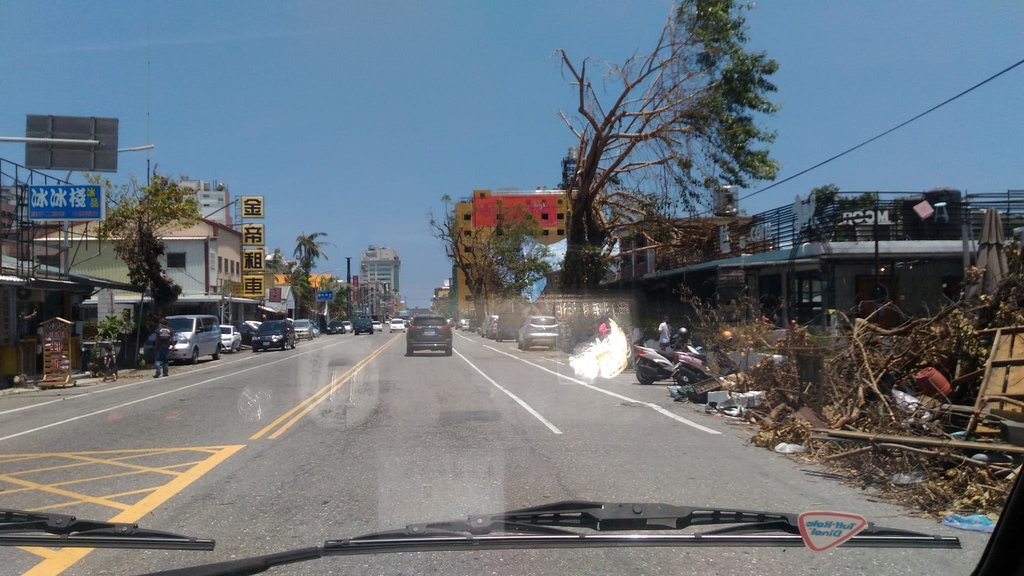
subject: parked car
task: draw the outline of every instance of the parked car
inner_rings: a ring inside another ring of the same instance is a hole
[[[406,338],[407,346],[406,355],[409,356],[418,350],[443,350],[446,356],[452,356],[453,331],[447,323],[445,317],[438,315],[419,315],[412,319]]]
[[[462,331],[466,331],[470,330],[470,323],[469,319],[463,319],[459,320],[459,329]]]
[[[378,331],[378,332],[383,330],[383,325],[381,321],[377,320],[372,320],[372,324],[374,331]]]
[[[311,321],[307,319],[294,320],[293,326],[296,339],[307,339],[311,340],[314,338],[313,325]]]
[[[374,327],[372,322],[370,318],[366,317],[360,317],[355,321],[353,329],[354,334],[357,335],[363,333],[374,334]]]
[[[198,362],[199,357],[209,355],[215,360],[219,359],[222,348],[220,325],[217,317],[209,315],[175,315],[166,317],[168,324],[174,335],[175,341],[170,348],[169,359],[174,360],[184,360],[194,364]],[[144,346],[144,353],[146,358],[152,358],[155,339],[155,333],[149,336]]]
[[[389,332],[392,333],[397,331],[406,332],[406,325],[404,320],[400,318],[393,318],[389,324]]]
[[[244,322],[236,322],[231,324],[241,336],[241,345],[251,347],[252,339],[253,336],[256,332],[260,324],[259,322],[249,321]]]
[[[228,325],[221,325],[220,327],[222,347],[224,351],[231,353],[237,352],[241,348],[242,342],[242,338],[241,334],[234,326]]]
[[[313,320],[311,320],[312,333],[314,338],[318,338],[321,334],[321,330],[317,321]]]
[[[344,321],[338,320],[333,321],[329,322],[326,328],[326,334],[345,334],[347,330],[346,326]]]
[[[252,341],[252,346],[253,352],[258,352],[262,350],[274,348],[280,348],[282,351],[290,346],[293,350],[296,346],[296,334],[291,322],[283,320],[275,320],[262,323]]]
[[[498,326],[495,328],[494,340],[498,342],[513,340],[516,340],[518,334],[519,326],[517,323],[510,323],[506,321],[499,320]]]
[[[556,318],[552,316],[528,316],[518,331],[517,340],[517,345],[520,350],[525,350],[537,345],[543,345],[552,349],[556,349],[559,330],[558,322]]]
[[[496,333],[499,317],[496,315],[490,315],[481,327],[480,333],[484,338],[493,339]]]
[[[351,321],[345,320],[347,321],[343,321],[344,329],[345,327],[345,333],[354,331],[353,330],[353,324]]]

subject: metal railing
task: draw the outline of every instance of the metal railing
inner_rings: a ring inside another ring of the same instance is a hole
[[[29,218],[29,186],[40,185],[66,185],[71,183],[66,181],[4,159],[0,157],[0,252],[3,256],[3,271],[24,278],[51,274],[43,274],[43,260],[53,257],[54,247],[38,240],[63,229],[63,223],[34,221]]]

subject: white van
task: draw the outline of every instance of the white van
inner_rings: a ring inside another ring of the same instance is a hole
[[[199,357],[209,355],[215,360],[219,360],[222,347],[220,325],[217,317],[210,315],[177,315],[166,317],[169,326],[175,337],[175,341],[170,350],[169,359],[174,360],[185,360],[194,365]]]

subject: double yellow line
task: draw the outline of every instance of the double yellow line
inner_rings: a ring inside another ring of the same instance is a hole
[[[355,376],[359,371],[370,363],[394,342],[399,337],[394,337],[385,344],[356,364],[340,376],[336,378],[287,412],[273,421],[264,428],[249,438],[251,440],[258,440],[286,420],[288,421],[267,438],[276,439],[288,429],[310,412],[318,405],[328,398],[337,390]]]

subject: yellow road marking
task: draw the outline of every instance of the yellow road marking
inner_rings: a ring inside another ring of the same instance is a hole
[[[294,416],[283,428],[269,438],[274,440],[286,429],[292,425],[333,392],[338,387],[373,360],[398,338],[396,336],[362,360],[357,363],[343,374],[315,392],[310,396],[250,437],[249,440],[258,440],[286,420]],[[295,415],[301,410],[301,414]]]
[[[75,492],[54,487],[49,485],[16,478],[4,475],[0,475],[0,480],[39,491],[66,497],[70,499],[74,502],[86,502],[119,509],[125,509],[126,505],[113,501],[108,501],[100,497],[96,497],[85,495]]]
[[[228,458],[242,449],[246,445],[230,445],[217,448],[204,447],[203,451],[216,450],[211,456],[184,473],[152,491],[150,495],[143,498],[138,502],[127,507],[108,521],[129,523],[138,521]],[[58,574],[82,559],[94,549],[64,548],[55,552],[45,548],[23,548],[46,558],[23,575],[26,576],[38,576]]]

